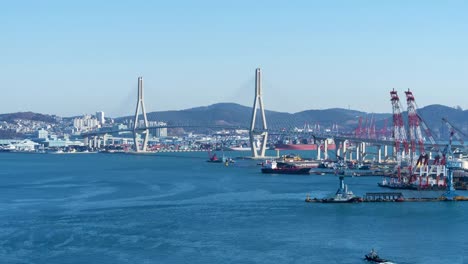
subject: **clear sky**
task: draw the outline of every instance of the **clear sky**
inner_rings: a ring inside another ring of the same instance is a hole
[[[468,108],[468,1],[349,0],[297,1],[250,0],[222,1],[87,1],[19,1],[2,1],[0,8],[0,113],[29,111],[66,116],[103,111],[112,116],[132,114],[135,108],[137,76],[144,76],[146,103],[148,111],[178,110],[222,102],[234,102],[250,106],[253,101],[254,69],[262,67],[265,107],[270,110],[290,112],[339,107],[372,112],[391,112],[389,91],[395,87],[404,98],[403,91],[410,87],[420,108],[434,103]]]

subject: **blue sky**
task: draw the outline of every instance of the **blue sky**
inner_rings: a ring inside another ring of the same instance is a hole
[[[29,111],[66,116],[103,111],[112,116],[132,114],[135,108],[137,76],[144,76],[146,103],[148,111],[178,110],[222,102],[234,102],[250,106],[253,101],[254,69],[262,67],[265,107],[271,110],[290,112],[338,107],[374,112],[391,112],[389,91],[393,88],[398,90],[402,99],[407,88],[412,89],[419,107],[436,104],[468,108],[467,92],[468,50],[468,1],[362,1],[202,1],[2,1],[0,12],[0,86],[2,98],[0,113]]]

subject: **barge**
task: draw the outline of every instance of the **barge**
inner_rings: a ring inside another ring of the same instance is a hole
[[[379,193],[367,193],[359,202],[367,203],[386,202],[432,202],[455,201],[468,201],[468,197],[462,196],[456,196],[451,199],[443,196],[439,197],[417,198],[405,198],[401,193],[389,192],[383,192]],[[305,201],[311,203],[327,203],[326,199],[311,198],[308,194]]]

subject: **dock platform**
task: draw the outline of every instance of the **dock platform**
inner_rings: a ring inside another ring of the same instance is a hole
[[[415,198],[405,198],[402,193],[396,192],[378,192],[374,193],[366,193],[363,198],[358,201],[360,202],[353,201],[348,203],[357,203],[361,202],[364,203],[387,202],[442,202],[463,201],[468,201],[468,197],[462,196],[456,196],[451,200],[443,196],[439,197]],[[327,203],[327,199],[311,198],[308,194],[304,202],[313,203]]]

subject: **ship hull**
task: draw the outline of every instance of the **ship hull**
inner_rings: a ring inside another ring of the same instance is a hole
[[[420,190],[434,191],[445,190],[448,188],[445,186],[441,186],[437,185],[431,186],[424,186],[426,185],[421,186],[410,184],[386,184],[378,183],[379,188],[380,187],[394,189],[400,189],[405,190],[403,189],[412,190]]]
[[[275,149],[280,150],[316,150],[318,149],[318,145],[314,144],[275,144]],[[327,146],[328,150],[334,150],[336,149],[336,145],[334,144],[330,144]]]
[[[379,257],[371,257],[367,255],[365,256],[365,260],[366,260],[370,262],[379,263],[383,263],[388,262],[388,260],[382,259]]]
[[[207,162],[214,163],[221,163],[224,161],[220,160],[207,160]]]
[[[249,147],[230,147],[226,150],[235,151],[250,151],[253,150]]]
[[[332,198],[328,199],[323,199],[322,202],[325,203],[358,203],[362,202],[362,199],[358,197],[353,197],[353,198],[341,200],[342,199],[336,199]]]
[[[284,169],[278,168],[274,169],[270,168],[263,168],[261,169],[262,173],[273,174],[309,174],[311,168],[288,168]]]

